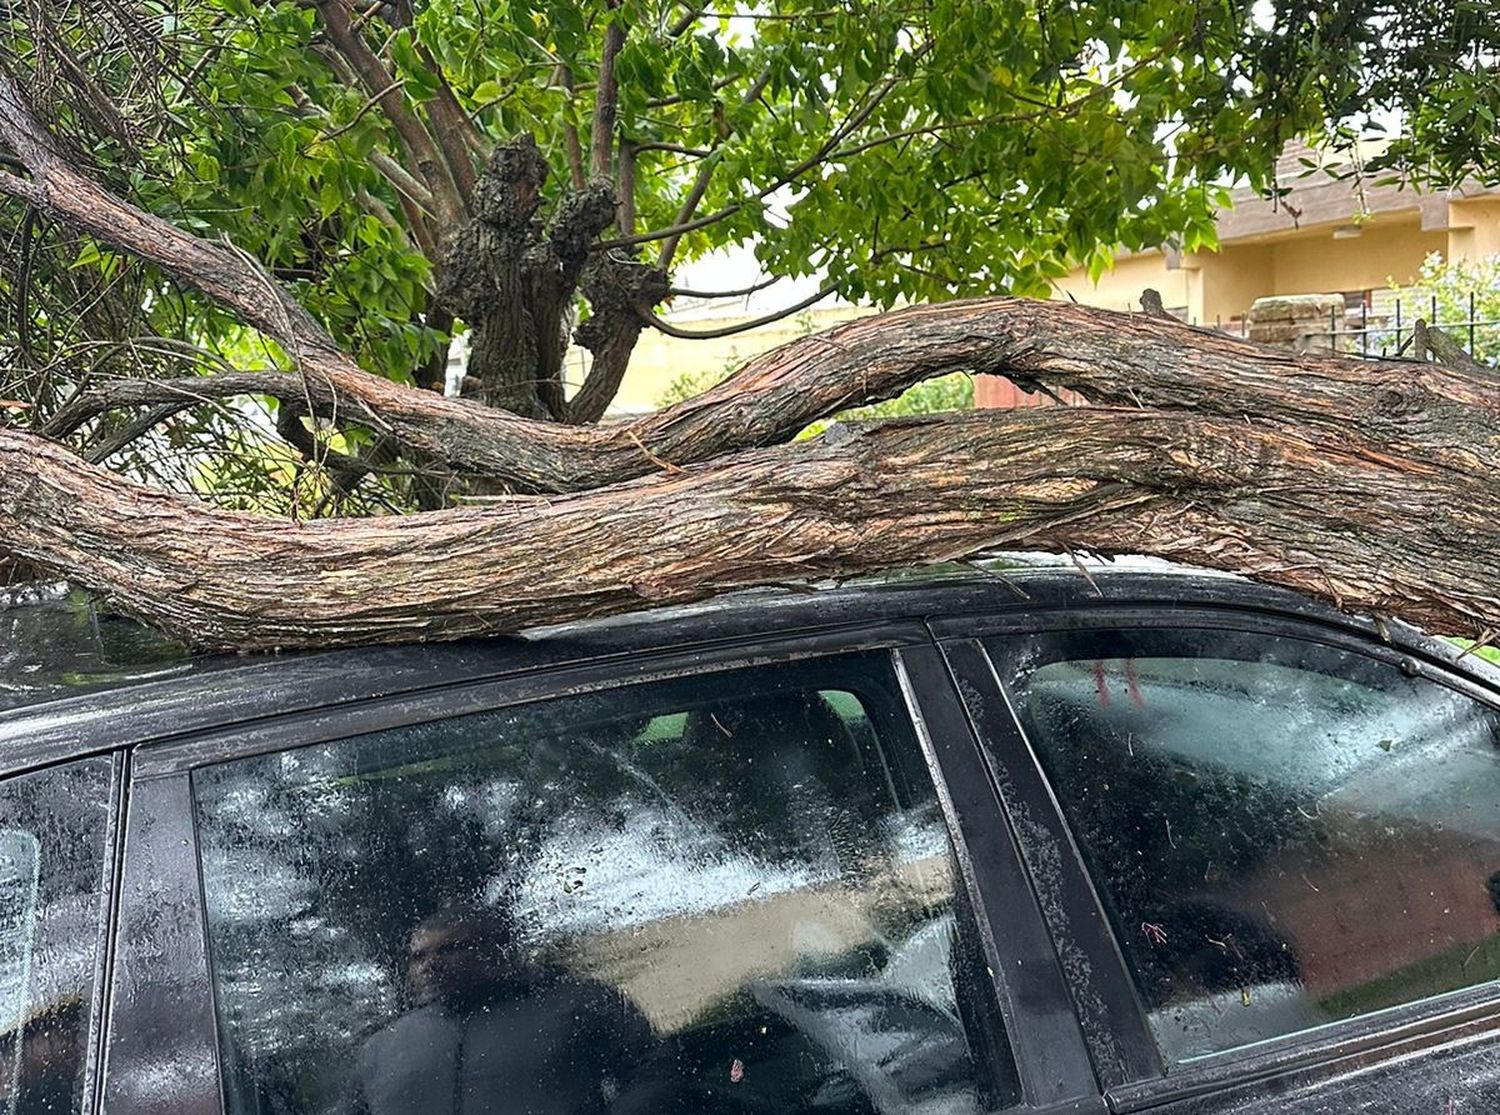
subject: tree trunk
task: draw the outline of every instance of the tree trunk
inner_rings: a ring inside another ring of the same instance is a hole
[[[115,411],[138,412],[123,428],[138,431],[189,405],[240,395],[271,395],[286,404],[285,438],[304,439],[300,414],[370,428],[386,451],[535,496],[509,496],[490,506],[375,520],[293,524],[216,510],[110,476],[38,434],[0,428],[0,555],[73,578],[196,645],[219,647],[319,646],[483,634],[663,602],[693,600],[727,588],[951,558],[995,546],[1147,553],[1238,571],[1378,614],[1396,614],[1447,633],[1477,635],[1500,627],[1500,384],[1489,369],[1290,355],[1147,314],[1122,315],[1059,302],[995,299],[914,308],[844,325],[754,360],[727,382],[661,413],[598,427],[536,420],[365,374],[266,271],[233,247],[197,238],[108,194],[59,154],[9,80],[0,76],[0,133],[27,173],[0,172],[0,190],[161,268],[282,343],[299,371],[93,382],[40,429],[54,439]],[[525,139],[498,149],[472,189],[469,220],[452,232],[439,276],[443,302],[485,333],[478,374],[507,392],[533,367],[536,413],[586,420],[602,412],[638,333],[640,310],[665,288],[664,275],[596,246],[616,207],[607,180],[570,191],[542,227],[536,213],[546,164]],[[1007,376],[1025,389],[1068,389],[1095,407],[934,417],[789,441],[810,422],[955,370]],[[581,282],[599,311],[582,330],[602,379],[564,408],[558,375],[565,308]],[[351,478],[368,462],[328,458]]]
[[[1053,303],[1027,303],[1024,315],[1038,321],[1086,319],[1113,338],[1112,352],[1094,337],[1087,365],[1072,355],[1070,386],[1134,383],[1159,406],[1053,408],[931,417],[858,428],[837,426],[813,441],[740,451],[684,468],[657,461],[654,476],[563,497],[513,497],[489,506],[386,519],[292,524],[227,512],[144,488],[85,465],[58,446],[17,431],[0,431],[0,534],[9,553],[97,588],[122,607],[198,645],[243,648],[317,646],[477,635],[703,596],[737,587],[954,558],[994,547],[1151,554],[1249,574],[1380,615],[1399,615],[1441,631],[1473,635],[1500,623],[1500,481],[1493,467],[1500,436],[1493,391],[1465,407],[1457,401],[1479,387],[1469,376],[1433,366],[1400,365],[1404,394],[1386,383],[1389,366],[1250,350],[1185,326]],[[1007,300],[909,311],[865,327],[861,363],[872,372],[959,333],[971,351],[994,344],[994,334],[966,331],[978,311],[997,313],[1024,305]],[[798,342],[803,359],[773,358],[781,392],[817,397],[857,395],[857,387],[831,388],[822,365]],[[743,422],[760,411],[736,412],[734,394],[712,406],[720,422]],[[1165,328],[1181,378],[1161,376],[1168,352],[1148,340]],[[965,363],[955,346],[934,372]]]
[[[669,289],[664,273],[592,248],[594,239],[615,220],[615,194],[609,182],[600,179],[565,194],[544,226],[538,216],[547,169],[545,160],[529,136],[497,148],[476,186],[470,203],[476,216],[447,238],[438,274],[440,299],[473,326],[463,394],[488,406],[535,420],[580,420],[566,401],[562,373],[569,337],[573,302],[581,287],[593,313],[580,332],[580,342],[594,350],[599,375],[586,393],[584,409],[595,420],[613,396],[642,325],[641,311],[657,305]]]

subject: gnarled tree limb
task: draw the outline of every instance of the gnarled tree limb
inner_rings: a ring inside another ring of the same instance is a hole
[[[910,309],[878,319],[851,322],[752,361],[735,376],[695,399],[629,422],[591,428],[534,421],[468,401],[408,388],[363,372],[280,286],[239,252],[184,232],[115,198],[57,156],[12,84],[0,77],[0,133],[31,171],[29,180],[0,174],[0,191],[15,193],[105,241],[142,257],[220,301],[247,323],[275,337],[298,361],[311,393],[331,392],[343,421],[365,424],[436,464],[530,492],[578,491],[650,474],[660,459],[679,466],[747,448],[779,444],[813,421],[843,408],[894,397],[917,381],[958,370],[1010,376],[1025,388],[1071,389],[1090,401],[1129,406],[1199,408],[1205,413],[1248,419],[1285,409],[1336,438],[1351,423],[1362,423],[1392,453],[1425,443],[1469,468],[1500,464],[1500,441],[1489,424],[1500,407],[1490,375],[1407,363],[1373,364],[1336,356],[1300,356],[1193,329],[1173,320],[1107,313],[1081,306],[1004,298]]]
[[[0,133],[24,173],[0,173],[1,189],[167,271],[279,341],[297,362],[299,375],[223,373],[162,383],[111,380],[90,385],[45,427],[61,437],[108,410],[139,409],[120,429],[130,434],[191,400],[245,393],[284,399],[283,436],[326,461],[300,417],[306,413],[376,430],[380,447],[529,492],[491,506],[385,519],[294,524],[217,510],[110,476],[39,435],[0,428],[0,553],[100,589],[123,607],[203,646],[250,648],[449,638],[609,612],[788,577],[835,576],[1006,546],[1146,552],[1251,574],[1377,613],[1394,613],[1455,634],[1500,626],[1500,396],[1489,371],[1274,351],[1149,314],[1121,315],[1064,303],[1001,298],[923,307],[848,323],[756,359],[720,386],[658,414],[597,428],[542,422],[366,374],[258,264],[231,246],[197,238],[110,195],[56,152],[13,85],[0,77]],[[786,445],[808,423],[953,370],[1006,376],[1026,389],[1067,390],[1097,406],[912,420]],[[602,190],[555,214],[544,246],[562,281],[582,281],[602,311],[632,317],[666,289],[661,271],[599,253],[592,238],[610,221],[611,202]],[[593,418],[624,362],[600,344],[600,388],[552,411]],[[493,216],[481,181],[472,199],[477,216]],[[374,462],[333,459],[352,479]],[[516,195],[518,219],[532,220],[527,196]]]
[[[0,533],[11,556],[68,575],[108,595],[116,604],[200,645],[242,648],[317,646],[459,637],[703,597],[717,591],[787,578],[830,576],[958,556],[993,546],[1151,553],[1244,572],[1381,614],[1397,613],[1438,630],[1472,632],[1500,618],[1500,585],[1491,524],[1500,520],[1500,487],[1443,465],[1312,439],[1298,425],[1136,409],[1045,408],[894,422],[795,445],[753,450],[649,479],[553,499],[519,497],[496,506],[372,520],[327,520],[297,525],[205,507],[86,466],[57,445],[18,431],[0,429]]]

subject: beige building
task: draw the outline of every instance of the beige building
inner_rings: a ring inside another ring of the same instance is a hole
[[[1449,260],[1477,259],[1500,252],[1500,192],[1477,187],[1448,193],[1426,193],[1323,175],[1303,176],[1301,159],[1311,154],[1304,147],[1282,157],[1279,179],[1291,192],[1275,203],[1247,189],[1235,191],[1233,208],[1221,212],[1217,222],[1219,251],[1183,253],[1167,247],[1118,257],[1114,268],[1093,284],[1081,269],[1058,281],[1056,296],[1120,310],[1138,307],[1141,292],[1148,287],[1160,291],[1166,308],[1197,324],[1237,325],[1256,298],[1269,295],[1342,293],[1351,311],[1362,305],[1378,310],[1391,284],[1413,284],[1424,260],[1434,252]]]
[[[1280,161],[1277,176],[1290,193],[1274,203],[1249,190],[1235,191],[1233,207],[1218,215],[1219,250],[1187,253],[1165,248],[1124,255],[1094,284],[1081,269],[1057,281],[1053,296],[1119,310],[1137,309],[1144,288],[1160,291],[1165,307],[1189,322],[1237,329],[1255,298],[1284,294],[1342,293],[1351,314],[1364,307],[1376,316],[1385,313],[1391,284],[1411,285],[1428,255],[1440,252],[1448,260],[1477,259],[1500,253],[1500,192],[1477,187],[1440,194],[1304,173],[1303,159],[1314,155],[1307,147],[1289,149]],[[611,414],[626,415],[657,409],[672,394],[674,382],[685,376],[703,382],[766,350],[873,310],[827,302],[807,312],[731,336],[708,340],[682,340],[648,329],[642,335]],[[685,331],[716,330],[753,320],[761,311],[725,317],[711,305],[671,307],[666,316]],[[977,401],[984,406],[1027,405],[1041,401],[997,380],[980,383]],[[569,356],[569,381],[582,382],[587,355],[575,349]]]
[[[674,338],[650,328],[643,330],[609,414],[623,416],[658,410],[674,392],[674,385],[683,380],[706,384],[709,379],[718,379],[751,358],[809,333],[821,331],[846,320],[875,312],[869,309],[837,303],[817,307],[770,324],[722,337],[707,339]],[[666,315],[673,325],[692,332],[718,331],[742,325],[760,316],[762,312],[725,316],[697,313],[689,306],[685,311]],[[587,353],[575,347],[569,351],[566,378],[572,384],[581,383],[587,371]]]

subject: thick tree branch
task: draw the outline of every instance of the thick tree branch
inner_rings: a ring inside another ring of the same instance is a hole
[[[584,189],[587,180],[580,138],[576,124],[564,123],[564,137],[571,182],[574,189]],[[575,91],[574,80],[571,71],[566,65],[559,63],[555,69],[554,81],[571,94]]]
[[[284,400],[277,410],[276,425],[278,434],[299,452],[306,462],[325,468],[334,475],[342,490],[349,491],[371,470],[371,466],[358,458],[332,449],[318,440],[314,433],[302,423],[307,412],[306,405],[293,400]]]
[[[636,219],[636,202],[635,198],[637,149],[630,141],[622,139],[619,145],[618,156],[617,195],[618,199],[617,206],[616,226],[623,235],[630,235],[635,231]]]
[[[1415,325],[1422,330],[1422,340],[1417,346],[1420,357],[1422,348],[1431,353],[1435,359],[1451,367],[1458,368],[1480,375],[1496,376],[1496,382],[1500,385],[1500,372],[1484,364],[1468,352],[1461,343],[1442,329],[1418,319]]]
[[[687,10],[667,28],[667,36],[675,39],[686,33],[703,15],[704,7],[697,4],[690,3],[685,5]]]
[[[608,17],[598,74],[591,134],[591,153],[590,164],[592,176],[598,180],[612,177],[614,137],[618,104],[618,84],[615,69],[616,60],[626,41],[625,14],[618,0],[610,0]]]
[[[1457,468],[1500,468],[1500,438],[1493,378],[1436,366],[1382,365],[1333,356],[1294,355],[1141,315],[1121,315],[1069,304],[1000,299],[913,308],[880,319],[851,322],[758,359],[722,385],[658,414],[594,429],[540,423],[372,377],[358,368],[290,297],[242,254],[192,236],[109,195],[57,157],[9,83],[0,80],[0,135],[31,170],[31,179],[0,174],[0,187],[123,250],[130,251],[204,291],[252,325],[277,338],[299,362],[309,384],[336,396],[342,418],[384,433],[444,467],[532,491],[577,490],[648,474],[660,459],[678,466],[731,451],[783,442],[810,422],[849,407],[893,397],[922,379],[958,370],[1009,376],[1025,388],[1071,389],[1089,400],[1117,405],[1185,409],[1234,418],[1283,412],[1337,440],[1356,423],[1391,453],[1426,447]]]
[[[227,372],[201,376],[191,375],[159,380],[147,379],[108,379],[95,382],[69,400],[43,425],[40,432],[51,438],[67,437],[88,422],[110,411],[138,407],[175,408],[172,413],[208,402],[243,396],[265,396],[287,402],[306,402],[310,395],[316,412],[326,416],[333,412],[334,395],[314,382],[306,383],[299,377],[277,372]]]
[[[567,420],[576,423],[592,423],[602,418],[619,389],[644,323],[642,308],[657,305],[665,295],[669,280],[664,272],[634,260],[605,253],[595,253],[583,272],[581,290],[591,305],[591,315],[576,331],[577,342],[591,352],[593,360],[587,377],[568,407]]]
[[[1293,425],[1142,410],[1101,410],[1058,407],[904,421],[746,453],[645,481],[550,500],[518,499],[492,507],[369,520],[338,520],[296,525],[224,511],[144,488],[87,465],[38,437],[0,429],[0,532],[10,556],[75,577],[124,608],[200,645],[241,649],[417,640],[493,633],[707,595],[765,581],[831,576],[962,556],[990,547],[1145,553],[1242,571],[1378,614],[1400,614],[1440,631],[1471,633],[1500,619],[1500,566],[1491,547],[1460,553],[1431,526],[1480,535],[1500,517],[1497,484],[1348,444],[1309,440]]]
[[[394,188],[403,197],[421,208],[425,219],[436,215],[440,208],[433,194],[397,161],[383,152],[376,151],[369,154],[370,162]]]
[[[476,181],[473,151],[487,146],[458,101],[440,66],[425,46],[417,44],[417,55],[439,82],[436,93],[426,107],[427,116],[448,169],[460,196],[466,205],[472,196]]]
[[[90,445],[83,455],[84,459],[97,464],[126,448],[160,424],[193,405],[192,400],[164,404],[135,418],[119,429],[111,432],[109,436]]]

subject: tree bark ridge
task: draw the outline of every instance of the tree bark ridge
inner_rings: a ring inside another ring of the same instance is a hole
[[[380,519],[289,523],[224,511],[146,488],[83,464],[59,446],[16,430],[0,430],[0,534],[13,557],[74,577],[119,605],[200,646],[243,649],[411,641],[488,634],[706,596],[729,589],[792,579],[831,577],[953,558],[994,547],[1151,554],[1246,573],[1377,614],[1397,614],[1439,631],[1472,635],[1500,620],[1500,585],[1491,525],[1500,519],[1500,490],[1452,467],[1316,440],[1294,425],[1139,409],[1046,408],[898,421],[791,445],[755,450],[617,486],[556,498],[515,497],[492,506]]]
[[[744,449],[779,444],[812,422],[848,407],[892,398],[916,383],[954,370],[1007,376],[1025,388],[1070,389],[1094,403],[1190,410],[1251,421],[1280,413],[1337,439],[1357,426],[1361,437],[1394,453],[1435,453],[1454,465],[1485,470],[1500,465],[1500,399],[1492,376],[1470,370],[1275,350],[1144,314],[1119,314],[1068,303],[999,298],[918,307],[847,323],[758,357],[716,388],[661,412],[604,426],[579,426],[529,419],[478,404],[396,384],[361,370],[287,293],[242,254],[187,233],[110,195],[59,158],[9,80],[0,78],[0,133],[32,171],[31,180],[0,175],[0,187],[192,284],[283,344],[298,362],[310,393],[331,397],[342,420],[369,426],[429,461],[521,491],[559,493],[608,485]]]

